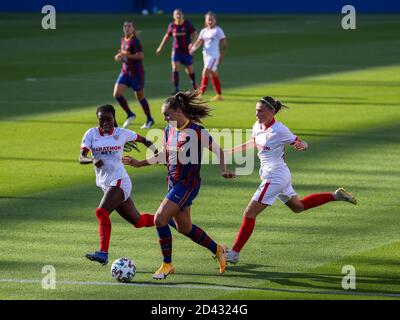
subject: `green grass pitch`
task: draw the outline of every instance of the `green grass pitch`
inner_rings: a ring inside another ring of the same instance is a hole
[[[173,256],[177,271],[165,281],[155,282],[150,278],[161,262],[155,229],[134,229],[116,214],[112,215],[113,227],[109,260],[128,255],[135,261],[138,269],[133,285],[117,285],[111,278],[109,270],[85,259],[84,254],[97,248],[98,238],[95,211],[102,193],[95,187],[92,167],[78,165],[79,146],[84,132],[96,124],[95,109],[102,103],[113,103],[112,88],[121,67],[113,61],[121,34],[124,15],[57,15],[57,29],[49,32],[41,29],[41,15],[0,14],[0,131],[0,299],[347,299],[400,299],[400,240],[399,236],[400,160],[400,20],[398,15],[357,15],[357,30],[342,31],[340,15],[219,16],[219,22],[228,37],[228,53],[219,70],[226,100],[212,104],[214,116],[205,122],[206,128],[251,128],[255,118],[255,101],[263,95],[273,95],[291,107],[277,117],[309,144],[311,149],[301,154],[288,149],[287,161],[292,172],[293,184],[300,196],[344,186],[358,198],[360,204],[333,203],[296,215],[278,202],[259,216],[253,235],[242,252],[240,264],[228,267],[225,275],[219,275],[217,265],[208,252],[174,231]],[[192,206],[192,221],[201,226],[218,242],[231,245],[241,222],[243,210],[259,183],[257,165],[253,174],[230,181],[219,177],[218,166],[205,165],[202,170],[203,188]],[[170,16],[134,17],[145,51],[146,92],[159,129],[165,126],[160,113],[161,104],[171,91],[169,53],[169,45],[159,58],[154,53],[165,31]],[[144,169],[127,168],[133,182],[133,197],[140,211],[155,212],[166,191],[165,168],[151,167]],[[42,290],[42,268],[45,264],[56,267],[56,290]],[[342,290],[342,268],[350,264],[356,269],[356,290]],[[140,127],[145,118],[131,91],[126,96],[139,117],[131,129],[146,135]],[[198,82],[202,65],[200,49],[194,56]],[[202,25],[202,16],[189,17],[199,30]],[[181,87],[188,90],[189,82],[181,70]],[[122,122],[125,113],[117,106],[117,121]],[[212,95],[210,87],[206,99]]]

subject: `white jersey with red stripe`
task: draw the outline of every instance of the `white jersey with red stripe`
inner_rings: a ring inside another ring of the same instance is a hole
[[[81,149],[86,149],[91,151],[94,158],[102,160],[104,164],[101,168],[93,167],[96,175],[96,185],[104,190],[111,186],[116,180],[128,178],[129,180],[129,177],[121,160],[125,143],[129,141],[135,141],[137,138],[137,134],[130,130],[116,127],[111,134],[102,133],[98,128],[91,128],[85,133],[82,140]]]
[[[220,44],[220,40],[224,39],[226,37],[223,30],[220,27],[216,26],[213,28],[203,28],[200,32],[199,37],[203,42],[203,55],[206,55],[214,57],[219,57],[220,55],[220,50],[219,46]]]
[[[252,132],[252,136],[254,139],[258,152],[258,156],[260,160],[260,177],[263,179],[275,170],[282,168],[287,167],[284,156],[285,152],[285,145],[292,144],[297,138],[287,127],[280,122],[274,119],[270,124],[266,126],[257,122],[253,125]]]

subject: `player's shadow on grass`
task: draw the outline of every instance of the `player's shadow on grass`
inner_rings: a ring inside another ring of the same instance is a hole
[[[390,295],[390,294],[399,295],[400,293],[393,290],[379,288],[375,289],[374,286],[380,286],[384,285],[389,286],[400,285],[400,278],[396,277],[370,276],[357,275],[356,281],[357,285],[357,290],[344,291],[341,286],[344,275],[338,274],[333,274],[298,272],[274,272],[262,270],[257,270],[266,267],[265,265],[253,264],[245,264],[238,266],[228,266],[224,276],[217,273],[183,273],[179,272],[169,278],[180,282],[164,281],[157,282],[151,281],[136,282],[139,284],[149,284],[174,286],[187,285],[210,286],[210,288],[219,286],[227,288],[264,291],[275,291],[299,293],[309,292],[320,293],[329,293],[336,292],[340,294],[364,293],[368,295],[372,293]],[[196,281],[196,276],[203,277],[218,277],[219,279],[232,278],[240,280],[239,284],[227,284],[222,281],[213,282]],[[270,281],[274,285],[268,286],[261,286],[258,284],[254,286],[241,285],[240,283],[246,283],[246,279]],[[179,281],[178,276],[180,275],[193,277],[194,281]],[[146,274],[151,274],[151,272],[140,272]]]
[[[341,285],[344,275],[342,274],[335,275],[335,274],[312,273],[270,272],[271,271],[256,270],[266,266],[255,264],[244,264],[240,266],[227,266],[227,274],[223,276],[229,276],[229,273],[244,273],[244,275],[233,275],[236,277],[241,277],[255,279],[264,279],[283,286],[290,287],[299,287],[317,289],[341,289]],[[357,286],[368,285],[400,285],[400,278],[393,274],[393,277],[373,276],[364,276],[361,274],[357,274],[356,280]],[[387,263],[387,259],[372,259],[366,258],[364,262],[368,264],[374,264],[379,263],[383,265]],[[373,290],[372,288],[364,291],[373,291],[381,293],[393,293],[392,291],[379,289]]]

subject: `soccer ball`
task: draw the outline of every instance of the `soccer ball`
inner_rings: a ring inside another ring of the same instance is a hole
[[[149,13],[150,12],[146,9],[143,9],[141,13],[142,13],[143,16],[147,16]]]
[[[134,263],[131,259],[127,258],[119,258],[112,263],[111,270],[111,274],[113,278],[120,282],[127,283],[131,281],[134,277],[136,272],[136,267]]]

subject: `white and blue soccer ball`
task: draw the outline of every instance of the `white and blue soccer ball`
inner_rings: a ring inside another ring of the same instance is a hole
[[[126,283],[131,282],[135,275],[136,271],[136,267],[134,262],[130,259],[125,257],[126,258],[120,258],[114,261],[111,266],[111,274],[113,278],[120,282]]]

